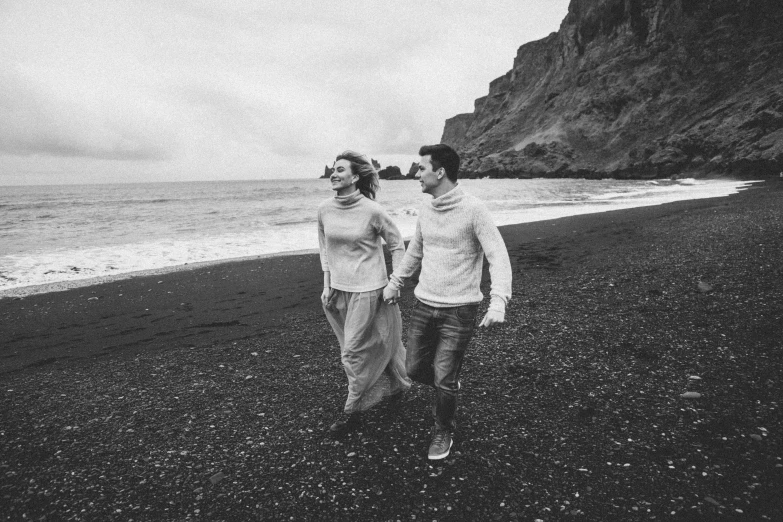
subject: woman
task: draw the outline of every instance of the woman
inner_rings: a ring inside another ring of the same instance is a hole
[[[397,228],[383,208],[373,200],[379,187],[378,174],[367,156],[348,150],[337,156],[330,176],[331,186],[336,196],[324,202],[318,207],[318,224],[320,256],[324,277],[324,288],[321,298],[325,313],[339,341],[342,363],[348,378],[348,394],[343,414],[329,429],[336,436],[362,428],[361,414],[387,396],[401,394],[411,387],[405,371],[405,351],[401,339],[401,318],[399,309],[394,302],[383,302],[383,290],[388,281],[381,238],[386,241],[395,269],[404,256],[404,243]]]

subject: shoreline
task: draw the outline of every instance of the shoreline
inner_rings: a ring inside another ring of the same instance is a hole
[[[313,254],[319,251],[311,249],[278,252],[267,254],[194,262],[136,271],[64,281],[31,285],[0,290],[0,300],[7,298],[23,298],[29,296],[63,291],[115,282],[141,277],[148,277],[192,270],[222,264],[264,259],[275,257],[281,257]]]
[[[193,262],[121,273],[87,277],[83,278],[22,286],[4,289],[0,289],[0,300],[11,298],[22,298],[35,295],[88,287],[142,277],[161,275],[191,270],[228,263],[232,263],[276,257],[282,257],[304,255],[318,253],[318,249],[303,249],[254,255]],[[586,212],[557,217],[552,217],[535,221],[529,221],[500,225],[499,228],[510,227],[587,215],[628,210],[652,206],[657,206],[680,202],[719,198],[728,196],[706,196],[696,198],[679,200],[662,203],[647,203],[637,206],[606,210],[591,209]],[[739,187],[737,193],[728,195],[735,195],[751,188],[758,184],[764,184],[766,180],[745,180],[733,179],[739,183],[745,183],[744,187]],[[405,237],[406,245],[411,237]]]
[[[256,337],[276,328],[285,328],[286,317],[292,313],[322,314],[319,299],[322,283],[322,273],[317,252],[279,256],[274,255],[204,264],[200,266],[184,265],[184,270],[156,272],[42,293],[0,299],[0,338],[8,339],[0,349],[0,374],[29,367],[80,361],[117,354],[128,354],[180,347],[198,347]],[[753,186],[725,197],[683,200],[657,205],[579,215],[499,227],[515,267],[514,252],[527,251],[527,256],[538,256],[545,267],[550,256],[547,250],[562,242],[566,251],[580,248],[580,238],[572,237],[575,232],[588,233],[604,228],[613,228],[699,209],[722,206],[762,188],[783,186],[773,181]],[[412,284],[404,293],[412,295]]]

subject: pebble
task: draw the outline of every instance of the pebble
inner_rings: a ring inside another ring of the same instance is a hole
[[[697,399],[701,397],[701,394],[697,392],[686,392],[682,394],[681,393],[681,397],[687,399]]]

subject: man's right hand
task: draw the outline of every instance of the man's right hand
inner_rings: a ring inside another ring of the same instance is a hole
[[[488,310],[483,319],[479,325],[479,327],[487,328],[497,324],[501,324],[505,322],[505,313],[494,310]]]
[[[321,300],[324,307],[328,307],[329,299],[331,291],[331,288],[327,287],[325,287],[321,295]]]

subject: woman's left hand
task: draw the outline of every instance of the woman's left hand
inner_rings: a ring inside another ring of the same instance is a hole
[[[396,304],[399,299],[400,295],[399,290],[395,290],[389,285],[387,285],[384,290],[383,295],[383,301],[387,304],[391,305]]]

